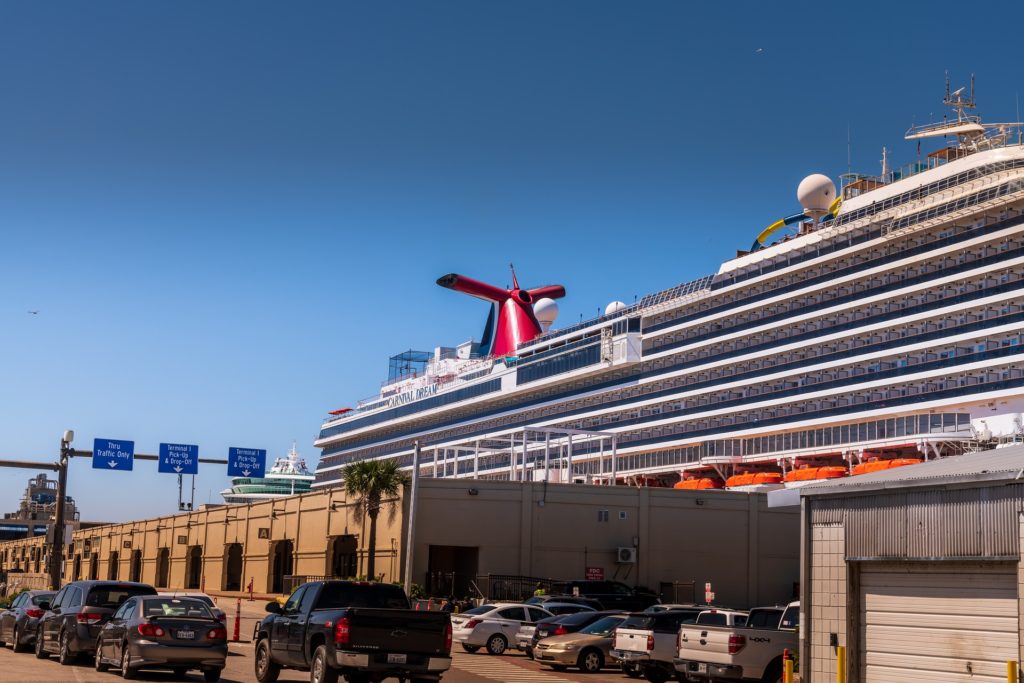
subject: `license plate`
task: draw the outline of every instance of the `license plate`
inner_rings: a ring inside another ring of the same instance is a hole
[[[407,654],[395,654],[389,653],[387,656],[387,664],[407,664]]]
[[[195,639],[195,632],[188,630],[179,630],[176,635],[177,638],[182,639]]]
[[[696,666],[696,672],[702,674],[706,674],[708,670],[708,665],[705,663],[698,663]]]

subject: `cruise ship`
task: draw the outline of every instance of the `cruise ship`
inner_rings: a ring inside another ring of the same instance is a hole
[[[694,488],[751,488],[789,486],[960,454],[1021,439],[1024,402],[1024,148],[1018,123],[988,124],[975,113],[973,78],[970,90],[945,91],[950,114],[941,122],[909,129],[904,138],[927,146],[909,166],[890,169],[886,152],[878,175],[845,174],[837,185],[822,175],[810,175],[797,189],[801,211],[768,225],[751,246],[725,261],[716,271],[644,297],[632,305],[612,301],[599,318],[553,329],[561,285],[521,289],[513,271],[513,288],[504,289],[454,274],[439,278],[438,285],[488,301],[490,316],[481,339],[428,352],[409,351],[392,357],[388,380],[372,398],[329,413],[314,444],[322,452],[313,487],[338,486],[345,464],[366,459],[395,459],[409,471],[418,456],[420,476]]]
[[[300,457],[294,444],[286,457],[276,458],[274,464],[263,477],[233,477],[231,487],[220,492],[227,504],[252,503],[308,492],[315,478],[308,468],[304,460]]]

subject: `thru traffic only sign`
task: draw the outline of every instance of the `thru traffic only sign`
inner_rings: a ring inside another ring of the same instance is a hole
[[[227,476],[232,477],[248,476],[262,477],[265,468],[266,450],[234,447],[230,447],[229,451]]]
[[[198,445],[173,444],[161,443],[159,450],[159,460],[158,471],[162,473],[183,474],[189,474],[194,475],[198,473]]]
[[[130,471],[133,469],[134,447],[134,441],[102,439],[94,439],[94,444],[92,462],[92,467],[96,469]]]

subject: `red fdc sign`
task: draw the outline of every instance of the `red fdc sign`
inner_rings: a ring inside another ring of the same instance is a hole
[[[604,569],[601,567],[586,567],[585,574],[585,578],[588,580],[604,580]]]

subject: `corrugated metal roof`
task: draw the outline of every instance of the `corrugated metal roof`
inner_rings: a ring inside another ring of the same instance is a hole
[[[881,490],[897,488],[922,487],[1014,480],[1019,478],[1024,482],[1024,444],[940,459],[899,468],[806,486],[799,489],[801,496],[841,495],[871,490]]]

